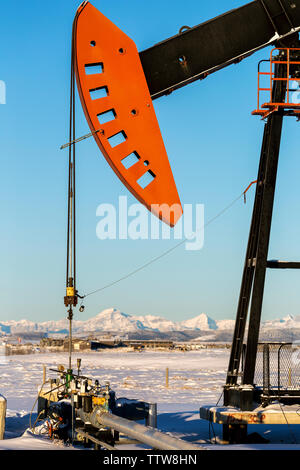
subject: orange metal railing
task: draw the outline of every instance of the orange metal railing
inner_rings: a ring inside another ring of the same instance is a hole
[[[271,113],[281,108],[285,110],[288,115],[292,115],[300,117],[300,75],[295,76],[295,65],[300,65],[300,48],[274,48],[271,52],[269,60],[264,60],[259,63],[258,76],[257,109],[251,113],[254,115],[260,115],[264,118],[268,116]],[[282,81],[286,82],[286,91],[285,100],[282,102],[273,101],[273,86],[275,81]],[[275,77],[275,69],[276,63],[286,67],[284,70],[283,77]],[[261,71],[260,69],[262,62],[269,62],[269,71]],[[263,86],[261,85],[263,77],[269,77],[269,87]],[[264,103],[262,99],[262,93],[264,93],[268,92],[269,100]],[[297,60],[293,57],[297,56],[294,51],[298,51],[299,52]],[[299,71],[300,67],[296,67]],[[296,88],[292,83],[296,84]],[[279,54],[282,58],[278,57]]]

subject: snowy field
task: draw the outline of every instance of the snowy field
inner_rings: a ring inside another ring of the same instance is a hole
[[[215,436],[221,436],[221,426],[217,425],[211,427],[207,421],[199,420],[199,407],[208,404],[214,406],[220,398],[225,379],[229,356],[229,349],[204,349],[197,351],[180,352],[166,351],[152,351],[135,352],[123,349],[73,354],[73,365],[79,356],[82,360],[82,374],[97,379],[102,383],[109,381],[118,398],[123,396],[158,403],[158,428],[179,437],[213,448],[225,448],[215,443]],[[0,449],[35,449],[54,447],[52,443],[33,436],[28,431],[30,413],[32,409],[32,423],[36,417],[36,409],[34,405],[38,389],[42,382],[44,364],[47,369],[47,378],[57,376],[48,369],[55,368],[62,363],[66,368],[68,361],[67,353],[53,353],[45,354],[39,353],[30,355],[0,356],[0,393],[7,398],[7,414],[5,440],[0,441]],[[297,426],[276,426],[254,425],[249,427],[249,432],[258,432],[270,441],[269,447],[300,448],[300,432]],[[261,448],[261,445],[234,446],[241,448]],[[169,388],[166,387],[166,368],[169,368]],[[56,449],[65,447],[55,445]]]

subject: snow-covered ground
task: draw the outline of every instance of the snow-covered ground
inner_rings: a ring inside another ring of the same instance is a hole
[[[221,436],[221,426],[214,425],[212,430],[207,421],[199,420],[199,406],[207,404],[215,405],[220,397],[225,378],[229,355],[228,349],[207,349],[185,352],[163,351],[144,351],[140,353],[122,349],[73,354],[73,363],[76,364],[76,357],[82,357],[82,373],[103,382],[109,381],[112,389],[116,390],[117,397],[134,398],[158,403],[158,428],[184,439],[215,448],[225,448],[222,446],[209,444],[211,436]],[[0,441],[0,449],[36,449],[54,447],[58,449],[63,447],[58,444],[54,445],[45,439],[37,438],[28,431],[30,413],[33,408],[32,423],[36,417],[36,409],[34,405],[38,388],[42,383],[43,365],[47,367],[47,377],[56,377],[55,372],[51,372],[48,368],[57,368],[58,364],[68,365],[67,353],[52,353],[46,354],[38,353],[24,356],[0,356],[0,393],[7,398],[7,414],[5,440]],[[300,431],[297,426],[276,426],[254,425],[249,427],[249,432],[258,432],[271,441],[270,450],[273,443],[278,449],[283,443],[285,448],[300,448]],[[260,445],[246,445],[236,447],[260,449]],[[166,368],[169,368],[169,388],[166,387]]]

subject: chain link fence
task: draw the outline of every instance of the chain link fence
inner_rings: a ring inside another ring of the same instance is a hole
[[[288,390],[300,390],[300,343],[259,343],[258,348],[256,364],[255,381],[256,386],[271,391],[277,390],[280,392],[284,392]]]

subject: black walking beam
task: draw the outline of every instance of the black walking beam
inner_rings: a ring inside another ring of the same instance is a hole
[[[244,58],[269,45],[293,47],[293,36],[298,37],[297,32],[300,26],[300,0],[256,0],[192,28],[183,27],[180,33],[153,46],[139,53],[140,58],[152,99],[157,98],[196,80],[204,78],[208,75],[231,64],[240,62]]]

